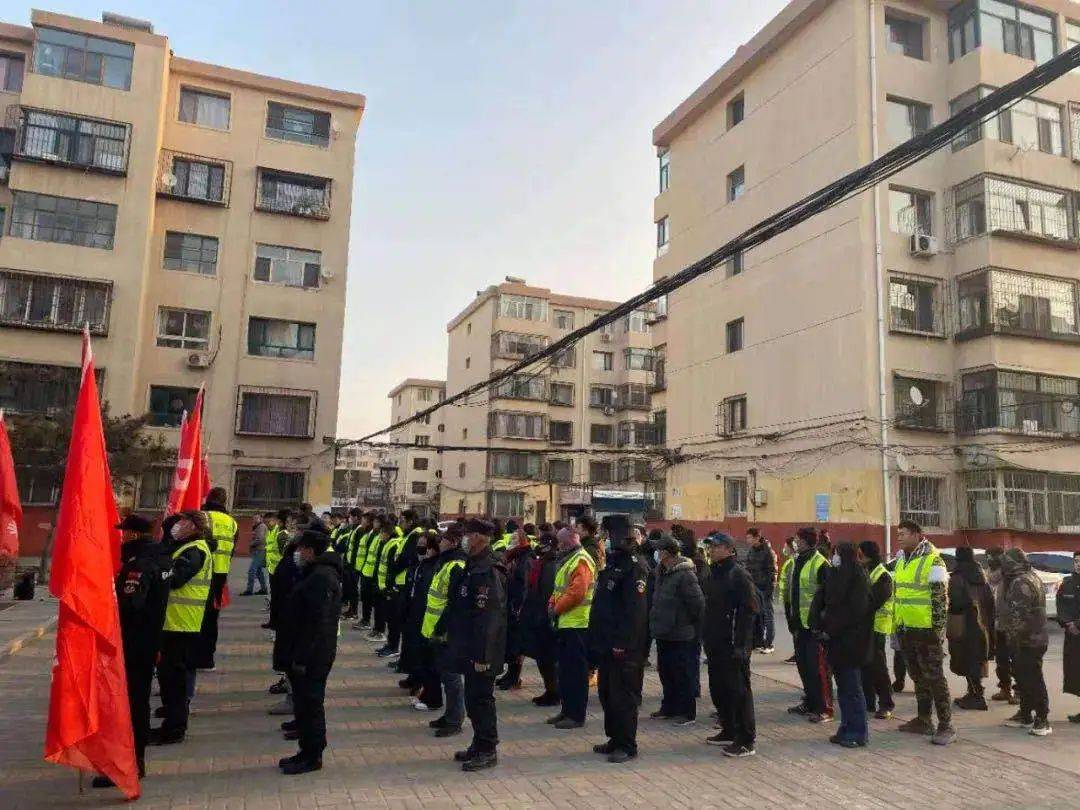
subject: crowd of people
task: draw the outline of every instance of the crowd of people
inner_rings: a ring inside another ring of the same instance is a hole
[[[959,548],[951,576],[943,558],[914,522],[901,522],[897,557],[886,561],[875,541],[833,543],[826,532],[805,527],[784,542],[781,565],[763,534],[749,528],[741,556],[736,539],[718,530],[699,540],[681,525],[666,533],[621,521],[527,524],[472,518],[439,527],[408,509],[398,516],[352,509],[346,517],[316,516],[307,504],[257,519],[252,532],[252,560],[245,595],[267,594],[273,669],[282,676],[269,690],[283,698],[269,713],[286,716],[281,733],[299,744],[297,753],[278,762],[285,775],[321,769],[326,740],[324,698],[344,619],[373,646],[419,712],[437,714],[427,725],[436,739],[458,736],[470,720],[471,742],[453,755],[464,771],[480,771],[498,764],[497,691],[521,690],[525,659],[534,660],[543,688],[531,703],[556,710],[546,722],[561,732],[583,727],[594,687],[602,709],[607,740],[592,750],[614,764],[635,758],[643,679],[653,648],[663,699],[649,718],[687,728],[696,724],[704,660],[715,729],[704,741],[736,759],[756,754],[756,721],[750,669],[751,655],[775,652],[774,590],[792,638],[803,698],[787,711],[818,725],[840,718],[831,742],[851,749],[869,744],[871,717],[888,721],[910,675],[918,713],[898,730],[926,736],[938,746],[953,742],[952,710],[988,710],[982,686],[993,660],[1000,687],[990,700],[1018,706],[1005,723],[1040,737],[1052,733],[1042,662],[1048,643],[1043,586],[1021,549],[990,550],[985,571],[968,548]],[[124,566],[117,583],[140,772],[145,745],[183,741],[197,672],[214,668],[217,622],[238,527],[224,508],[225,492],[213,490],[204,509],[166,518],[163,544],[150,537],[151,522],[134,514],[124,520]],[[1057,621],[1065,628],[1065,691],[1080,695],[1080,552],[1058,593]],[[161,687],[160,728],[149,729],[151,683],[155,670]],[[966,694],[952,700],[943,666],[948,653],[950,670],[966,679]]]

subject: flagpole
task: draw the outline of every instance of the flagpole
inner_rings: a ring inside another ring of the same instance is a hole
[[[77,768],[78,780],[78,794],[82,796],[85,792],[84,777],[84,772],[81,768]]]

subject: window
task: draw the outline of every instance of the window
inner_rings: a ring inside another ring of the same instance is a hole
[[[228,205],[227,191],[229,176],[226,163],[198,157],[167,154],[164,159],[171,169],[166,171],[160,179],[159,193],[165,195],[192,201]]]
[[[1074,533],[1080,525],[1080,475],[1016,470],[981,470],[967,473],[965,477],[968,526],[972,528],[1011,528],[1025,530],[1067,532]]]
[[[117,209],[115,205],[21,191],[13,191],[14,201],[9,229],[11,236],[39,241],[52,242],[105,249],[113,248]]]
[[[497,332],[492,337],[492,356],[497,358],[520,359],[541,351],[548,346],[549,342],[547,337],[535,335],[509,332]]]
[[[149,425],[157,427],[179,427],[184,413],[192,413],[199,389],[184,387],[156,386],[151,385],[149,393],[149,404],[148,411],[150,418]]]
[[[421,402],[429,402],[433,400],[433,394],[432,389],[426,388],[421,388],[417,390],[417,400]]]
[[[573,479],[573,462],[569,459],[550,459],[548,462],[548,480],[554,483],[570,483]]]
[[[163,347],[189,349],[204,349],[208,348],[211,317],[210,312],[161,307],[158,312],[158,328],[156,346]]]
[[[626,333],[631,333],[648,334],[650,316],[648,312],[644,310],[635,310],[623,318],[623,328]]]
[[[889,96],[887,100],[885,114],[885,128],[887,136],[893,147],[923,134],[929,130],[931,125],[931,107],[925,104],[896,98]]]
[[[313,391],[251,386],[240,386],[235,431],[237,435],[251,435],[302,438],[313,438],[315,430],[315,408],[317,393]]]
[[[617,446],[622,447],[643,447],[653,444],[652,424],[647,421],[623,421],[617,425]]]
[[[1077,312],[1080,305],[1080,286],[1075,281],[1035,275],[1000,269],[987,269],[964,277],[958,281],[959,311],[959,331],[957,339],[991,332],[1046,337],[1075,338],[1080,335]]]
[[[489,472],[490,477],[529,479],[535,480],[542,478],[542,456],[534,453],[507,451],[490,451],[489,456]]]
[[[589,481],[594,484],[609,484],[614,482],[614,478],[613,463],[605,461],[590,461],[589,466]]]
[[[547,303],[545,299],[530,296],[503,294],[499,296],[499,309],[498,313],[500,317],[543,322],[547,320]]]
[[[552,312],[553,316],[553,322],[556,329],[563,330],[573,330],[575,320],[573,311],[567,310],[554,309]]]
[[[257,356],[314,360],[316,324],[253,317],[249,320],[248,333],[248,354]]]
[[[1071,142],[1071,154],[1074,161],[1080,161],[1080,103],[1070,103],[1069,107]]]
[[[285,214],[318,219],[328,219],[330,215],[330,179],[260,168],[256,208],[261,211]]]
[[[614,441],[613,429],[612,425],[606,424],[594,423],[590,425],[590,443],[601,445],[612,445]]]
[[[37,27],[33,69],[39,74],[86,82],[124,90],[130,89],[134,48],[132,44],[94,37],[49,28]]]
[[[729,278],[741,274],[744,268],[744,251],[738,251],[723,263],[725,277]]]
[[[984,136],[994,139],[999,139],[999,126],[1000,114],[970,127],[953,140],[952,147],[953,151],[958,151],[978,141]],[[984,85],[972,89],[950,102],[950,116],[955,115],[989,94],[992,90]]]
[[[669,247],[669,239],[670,235],[669,228],[669,218],[666,215],[656,222],[656,237],[657,255],[661,256],[665,254]]]
[[[613,386],[593,385],[590,388],[590,407],[599,407],[603,408],[614,407],[616,396],[616,390]]]
[[[596,371],[612,371],[614,367],[613,357],[613,353],[604,351],[593,351],[592,356],[592,369]]]
[[[666,428],[666,409],[653,412],[653,436],[655,444],[662,447],[666,445],[667,441]]]
[[[223,130],[228,130],[230,125],[231,100],[228,96],[187,87],[181,87],[180,94],[178,119],[182,122],[190,123],[205,127]]]
[[[39,414],[52,414],[73,408],[77,397],[81,378],[81,368],[74,367],[0,360],[0,409],[10,413]],[[97,372],[99,389],[103,387],[104,371],[99,368]]]
[[[747,512],[747,479],[739,477],[725,477],[725,513],[729,516],[744,516]]]
[[[726,323],[726,349],[727,353],[733,353],[741,350],[743,346],[744,319],[740,318]]]
[[[954,238],[958,241],[985,233],[1008,232],[1060,241],[1076,241],[1075,212],[1071,193],[1063,190],[1032,185],[1001,177],[984,175],[958,186],[953,193],[955,229]]]
[[[727,175],[727,198],[729,202],[733,202],[743,195],[745,191],[745,167],[741,166]]]
[[[416,495],[422,495],[427,494],[427,482],[425,481],[414,480],[410,484],[410,493]]]
[[[140,509],[155,510],[165,508],[172,488],[174,472],[171,468],[154,468],[142,474],[138,489],[138,505]]]
[[[218,239],[214,237],[166,231],[163,263],[164,269],[187,271],[207,275],[215,275],[218,255]]]
[[[655,354],[652,350],[644,349],[628,348],[624,350],[624,356],[625,368],[628,370],[653,371],[655,366]]]
[[[268,105],[266,128],[266,137],[324,147],[329,145],[331,122],[330,113],[286,105],[271,101]]]
[[[649,482],[652,478],[652,472],[650,462],[646,459],[624,459],[618,461],[616,467],[616,481],[620,483],[637,482]]]
[[[417,435],[414,440],[416,446],[423,447],[430,446],[430,437],[426,435]]]
[[[125,173],[129,127],[125,124],[61,114],[47,111],[22,108],[16,122],[15,154],[23,158],[115,173]]]
[[[920,60],[924,59],[924,42],[923,23],[908,19],[899,17],[887,11],[885,15],[886,37],[887,42],[886,46],[888,51]]]
[[[670,153],[668,149],[663,149],[658,156],[659,166],[659,193],[663,193],[669,188],[670,182]]]
[[[89,322],[91,334],[104,335],[107,331],[112,283],[6,270],[0,270],[0,325],[11,327],[23,327],[78,332]]]
[[[319,287],[322,268],[321,259],[321,252],[259,243],[256,247],[256,254],[253,278],[259,281],[301,288],[312,289]]]
[[[539,401],[547,398],[547,382],[543,377],[539,377],[528,374],[515,374],[499,383],[491,394],[496,398],[535,400]]]
[[[573,423],[566,421],[552,421],[549,425],[549,440],[551,443],[564,444],[571,444],[573,440]]]
[[[1071,435],[1080,434],[1080,410],[1074,404],[1080,396],[1080,379],[992,369],[962,375],[961,424],[958,429],[968,433],[984,429],[1031,434],[1045,433]]]
[[[899,505],[901,521],[910,520],[924,527],[941,527],[941,490],[942,480],[934,477],[900,475],[899,480]]]
[[[1058,105],[1026,97],[981,124],[974,125],[953,141],[953,150],[957,151],[985,137],[1029,149],[1060,156],[1065,154],[1065,141],[1062,108]],[[952,102],[951,108],[954,115],[992,92],[992,87],[980,86],[969,91]]]
[[[891,276],[889,284],[890,330],[938,335],[944,335],[942,282],[936,279],[916,278]]]
[[[551,364],[553,368],[572,368],[576,367],[576,352],[574,347],[570,346],[560,351],[552,357]]]
[[[729,130],[741,123],[744,118],[745,106],[744,94],[740,93],[729,101],[726,108],[727,129]]]
[[[542,414],[498,412],[493,412],[489,414],[488,437],[493,438],[500,437],[507,438],[534,439],[543,439],[547,436],[546,420]]]
[[[619,410],[638,409],[648,410],[651,405],[651,397],[648,386],[644,384],[624,384],[619,387],[616,400]]]
[[[894,233],[909,235],[919,234],[928,235],[933,234],[933,197],[926,192],[890,187],[888,192],[890,228]]]
[[[21,55],[0,53],[0,90],[15,93],[21,92],[25,65],[25,58]]]
[[[722,435],[732,435],[746,430],[747,424],[747,399],[744,395],[726,399],[718,405],[718,433]]]
[[[931,380],[917,379],[898,375],[893,378],[894,418],[897,426],[908,429],[945,430],[951,427],[951,409],[948,393],[949,386],[944,383]]]
[[[304,500],[304,472],[243,469],[236,471],[235,483],[234,508],[238,510],[256,510],[271,511],[283,508],[294,508]]]
[[[458,478],[465,478],[467,471],[467,466],[465,462],[461,462],[458,466]]]
[[[524,515],[524,493],[515,492],[489,491],[487,501],[487,513],[493,517],[499,518],[520,517]]]
[[[574,386],[572,383],[558,382],[551,382],[551,404],[563,406],[572,406],[574,403]]]
[[[1027,59],[1032,59],[1041,64],[1057,54],[1054,16],[1017,5],[1007,0],[968,0],[953,7],[949,12],[950,61],[955,60],[972,50],[984,45]]]

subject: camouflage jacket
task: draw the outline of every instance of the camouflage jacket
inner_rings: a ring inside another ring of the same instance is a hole
[[[1016,572],[1006,572],[1004,602],[999,621],[999,629],[1004,632],[1010,645],[1014,647],[1044,647],[1048,646],[1047,620],[1043,585],[1038,576],[1028,566]]]

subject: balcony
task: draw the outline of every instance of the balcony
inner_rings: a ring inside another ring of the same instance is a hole
[[[546,401],[549,396],[547,378],[535,376],[525,373],[515,374],[499,383],[492,391],[490,395],[491,399],[514,399],[534,401]]]
[[[666,390],[666,360],[662,357],[658,357],[655,364],[654,378],[650,390],[651,393],[658,393]]]
[[[239,436],[249,436],[311,439],[315,434],[315,427],[317,392],[312,390],[301,390],[243,385],[239,387],[236,407],[235,433]]]
[[[0,269],[0,326],[66,332],[80,332],[88,324],[91,334],[103,336],[107,334],[112,291],[112,282]]]
[[[990,369],[964,375],[962,379],[962,397],[957,406],[957,432],[964,434],[987,432],[1012,433],[1033,436],[1080,438],[1080,379],[1019,372]]]
[[[24,161],[64,166],[118,176],[126,175],[130,134],[130,125],[123,123],[63,114],[56,112],[12,105],[7,109],[7,127],[14,130],[13,157]]]
[[[159,159],[157,183],[157,195],[191,202],[224,207],[228,207],[231,187],[232,161],[200,156],[166,149],[162,149]]]
[[[654,424],[646,421],[624,421],[617,424],[617,447],[646,447],[656,444],[656,433]]]
[[[1080,531],[1080,475],[1076,474],[1006,469],[970,471],[963,478],[966,507],[961,514],[962,528],[977,529],[1005,528],[1025,531],[1075,533]]]
[[[950,190],[946,205],[949,237],[954,244],[981,235],[1006,235],[1073,248],[1080,246],[1078,235],[1074,194],[1068,190],[1038,185],[995,175],[980,175]]]
[[[959,321],[956,340],[960,341],[996,334],[1010,335],[1057,341],[1080,342],[1077,317],[1080,310],[1080,284],[1073,280],[1043,276],[997,268],[987,268],[965,276],[958,281]]]
[[[499,331],[492,336],[492,344],[491,355],[493,359],[504,359],[519,360],[543,350],[549,345],[549,339],[543,336]]]
[[[951,401],[948,384],[937,381],[896,376],[893,382],[894,404],[894,423],[897,428],[938,432],[949,432],[953,426],[953,414],[947,410]]]
[[[0,410],[10,413],[55,416],[74,408],[80,384],[81,372],[79,367],[64,366],[10,361],[0,361]],[[95,371],[99,388],[103,385],[104,370],[99,368]]]
[[[638,410],[650,411],[651,407],[651,397],[648,385],[635,383],[619,385],[615,400],[615,406],[617,411]]]
[[[332,182],[328,179],[259,167],[255,206],[258,211],[288,215],[317,220],[328,220],[330,216],[330,186]]]

